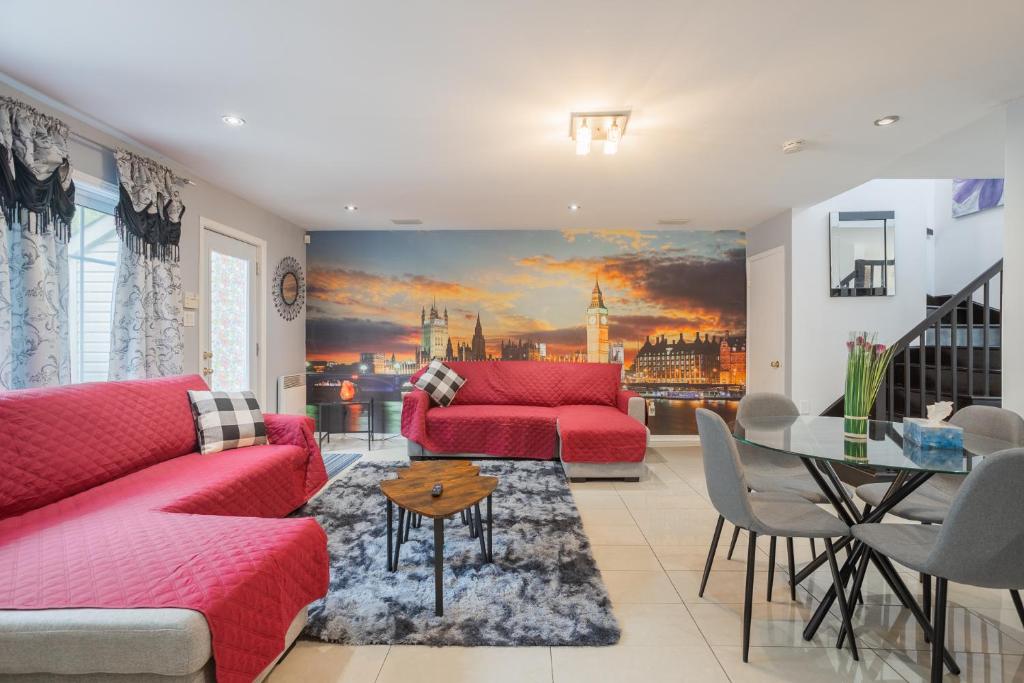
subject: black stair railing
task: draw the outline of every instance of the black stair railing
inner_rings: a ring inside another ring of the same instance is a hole
[[[1001,399],[1001,329],[1003,261],[1000,259],[957,293],[936,305],[926,318],[895,342],[897,351],[888,369],[874,406],[874,419],[898,421],[907,416],[925,416],[927,405],[939,401],[951,401],[955,410],[970,404],[1000,405]],[[823,414],[842,415],[843,399],[841,395]],[[993,286],[998,283],[998,302],[993,301]]]

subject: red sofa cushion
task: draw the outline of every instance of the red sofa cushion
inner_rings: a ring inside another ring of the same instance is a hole
[[[557,407],[558,430],[561,440],[561,459],[566,462],[586,462],[595,463],[618,462],[640,462],[645,458],[647,431],[643,424],[615,408],[590,405],[573,405]]]
[[[545,407],[514,405],[454,405],[446,407],[434,407],[426,411],[426,428],[430,443],[429,449],[446,453],[484,453],[496,456],[551,459],[555,456],[556,438],[556,414],[554,409]]]
[[[267,415],[271,445],[245,448],[211,455],[187,454],[163,459],[153,444],[164,437],[139,438],[142,455],[158,462],[51,503],[0,520],[0,609],[180,607],[202,612],[210,625],[218,681],[251,681],[283,648],[286,630],[299,609],[326,593],[328,578],[326,536],[314,519],[270,519],[294,510],[327,480],[324,466],[306,417]],[[113,419],[108,408],[92,397],[123,396],[117,384],[128,384],[142,406],[174,404],[179,396],[186,410],[167,413],[188,426],[194,451],[195,439],[185,389],[199,377],[90,385],[5,394],[1,404],[20,421],[12,425],[0,419],[0,444],[23,432],[28,424],[42,424],[50,403],[41,398],[75,389],[79,400],[66,403],[67,425],[89,423],[89,414]],[[66,452],[75,445],[76,432],[51,429],[48,433],[55,451]],[[84,439],[100,458],[106,457],[92,429]],[[138,408],[125,405],[116,424],[127,423]],[[182,424],[165,425],[162,434],[180,435],[185,431]],[[48,441],[37,439],[32,450],[44,457]]]
[[[146,467],[196,450],[196,435],[186,391],[190,389],[208,389],[200,376],[181,376],[152,380],[97,383],[0,393],[0,437],[2,444],[4,476],[0,478],[0,518],[34,509]]]
[[[467,380],[454,399],[453,405],[517,405],[550,407],[574,404],[616,405],[616,395],[620,382],[621,365],[601,363],[557,363],[537,361],[445,361],[447,365]],[[422,370],[410,379],[415,382]]]

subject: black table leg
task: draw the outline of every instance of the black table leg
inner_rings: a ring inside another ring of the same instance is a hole
[[[434,518],[434,560],[435,582],[435,614],[438,616],[443,616],[443,563],[444,533],[443,518]]]
[[[405,517],[405,509],[399,506],[398,511],[398,527],[397,542],[395,548],[395,552],[392,571],[397,571],[399,560],[403,534],[402,533],[403,525]]]
[[[474,512],[472,506],[468,508],[467,507],[466,512],[469,524],[470,538],[477,538],[477,522],[474,516]]]
[[[493,562],[492,525],[493,527],[492,502],[492,496],[488,495],[486,504],[487,512],[487,562]],[[1014,604],[1019,604],[1019,595],[1016,596],[1017,602]]]
[[[393,502],[389,499],[387,499],[386,509],[387,529],[387,568],[389,572],[393,571],[392,565],[393,535]]]
[[[481,551],[485,564],[488,560],[488,554],[485,542],[482,518],[479,501],[475,505],[475,516],[477,531]]]
[[[921,472],[909,477],[898,477],[893,483],[878,507],[868,515],[862,518],[861,523],[875,523],[881,520],[886,513],[930,478],[933,473]],[[835,600],[836,596],[834,589],[830,587],[806,626],[803,635],[805,640],[810,641],[827,614]],[[836,508],[844,520],[849,519],[849,515],[834,493],[810,463],[804,460],[805,465],[825,494]],[[852,571],[852,566],[857,557],[857,548],[861,545],[858,541],[854,546],[855,551],[853,555],[847,558],[840,573],[845,585]],[[804,579],[827,559],[819,556],[806,565],[797,576],[798,583]],[[844,537],[834,544],[834,549],[838,550],[853,542],[852,537]],[[898,591],[883,571],[883,577],[898,595]]]

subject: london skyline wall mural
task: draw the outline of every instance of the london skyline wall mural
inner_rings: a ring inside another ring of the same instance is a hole
[[[408,377],[432,358],[486,361],[610,362],[622,364],[622,385],[650,399],[648,423],[653,434],[696,434],[695,409],[705,406],[732,420],[746,384],[746,330],[745,233],[740,231],[530,230],[461,230],[387,231],[313,231],[307,251],[307,401],[310,415],[319,417],[319,406],[347,399],[374,403],[374,429],[378,434],[399,432],[402,390],[409,390]],[[327,409],[332,432],[366,430],[369,405]]]

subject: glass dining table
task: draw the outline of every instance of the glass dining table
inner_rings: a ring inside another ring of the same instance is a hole
[[[870,420],[866,439],[856,440],[844,436],[844,418],[819,416],[794,417],[760,417],[737,420],[733,434],[737,441],[799,459],[843,521],[850,525],[881,522],[887,513],[935,474],[967,475],[984,455],[1015,447],[1011,443],[973,434],[964,433],[963,449],[923,449],[904,440],[903,423]],[[835,542],[835,550],[851,546],[839,575],[844,584],[853,578],[849,604],[854,606],[869,562],[875,566],[906,608],[911,610],[929,639],[931,630],[930,620],[887,558],[870,550],[851,536]],[[873,473],[891,475],[888,490],[878,506],[858,508],[835,468],[836,464],[851,466]],[[804,640],[811,640],[836,598],[835,590],[831,587],[804,629]],[[822,554],[811,560],[793,579],[799,584],[828,559]],[[947,653],[945,659],[955,667],[952,657]],[[840,646],[845,637],[844,632],[840,637]]]

